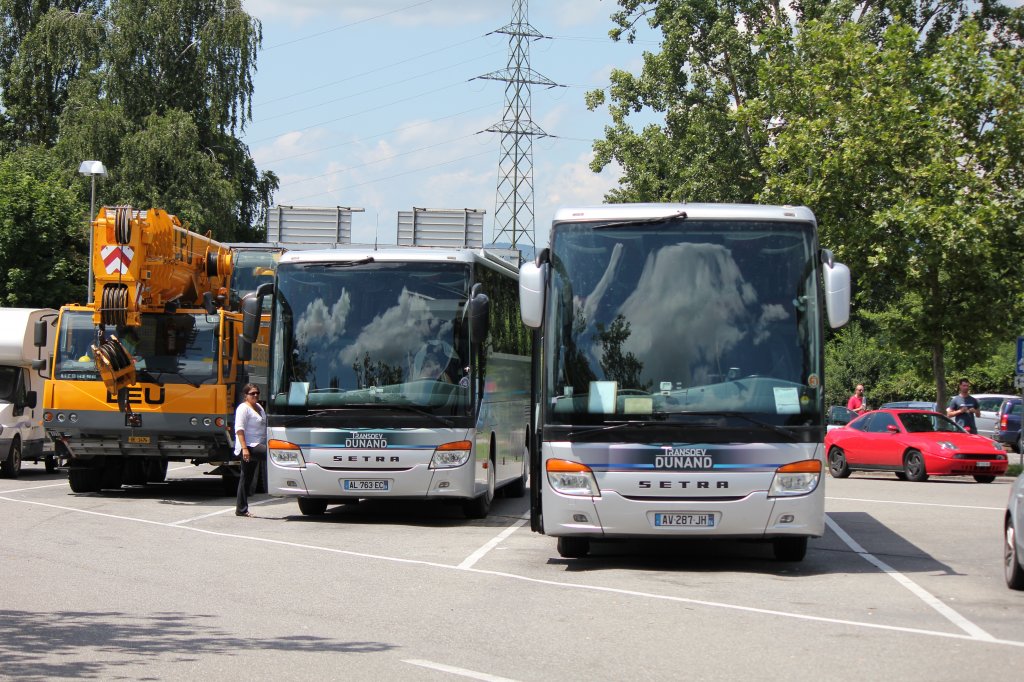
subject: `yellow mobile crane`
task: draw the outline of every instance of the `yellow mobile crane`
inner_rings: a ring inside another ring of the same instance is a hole
[[[231,248],[185,228],[176,217],[156,208],[141,211],[122,206],[101,208],[93,223],[92,266],[96,276],[90,304],[61,307],[50,373],[44,389],[44,426],[68,464],[70,487],[76,493],[163,481],[169,460],[216,464],[228,490],[236,484],[236,467],[228,467],[232,451],[231,423],[240,386],[246,382],[245,369],[234,350],[241,316],[229,310],[233,256]]]

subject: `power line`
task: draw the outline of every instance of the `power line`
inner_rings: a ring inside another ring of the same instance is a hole
[[[400,8],[369,17],[329,29],[281,43],[262,48],[262,50],[270,50],[319,37],[334,32],[355,26],[398,13],[433,2],[435,0],[422,0],[422,1]]]

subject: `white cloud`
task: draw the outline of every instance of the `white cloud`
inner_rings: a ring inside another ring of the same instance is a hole
[[[500,17],[510,17],[510,3],[478,0],[341,0],[291,0],[284,2],[277,0],[244,0],[245,10],[265,22],[276,21],[286,21],[294,25],[320,23],[317,29],[322,31],[342,28],[353,23],[381,22],[405,27],[439,27],[468,24],[483,20],[500,21]]]

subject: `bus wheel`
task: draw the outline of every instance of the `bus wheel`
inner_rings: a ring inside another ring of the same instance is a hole
[[[780,561],[787,561],[791,562],[802,561],[806,554],[808,541],[807,537],[782,537],[773,540],[773,550],[775,558]]]
[[[487,468],[487,488],[484,494],[474,498],[463,501],[463,512],[466,517],[472,519],[480,519],[484,518],[488,515],[494,498],[495,488],[495,469],[493,460],[489,460]]]
[[[506,496],[512,498],[522,498],[526,493],[529,486],[529,450],[524,447],[523,458],[523,472],[521,476],[506,486],[505,491]]]
[[[328,504],[327,500],[313,498],[299,497],[297,500],[299,509],[302,514],[306,516],[314,516],[323,515],[326,511]]]
[[[557,540],[557,550],[560,556],[564,558],[583,558],[587,556],[590,550],[590,539],[585,537],[559,537]]]

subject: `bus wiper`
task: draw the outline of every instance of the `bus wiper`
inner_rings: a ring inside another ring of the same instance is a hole
[[[300,415],[285,421],[286,425],[308,418],[336,414],[342,414],[350,411],[366,409],[388,409],[392,408],[412,412],[429,417],[448,427],[453,427],[454,421],[410,404],[381,402],[379,403],[353,403],[335,408],[325,408],[310,412],[305,415]]]
[[[361,259],[350,261],[335,261],[311,263],[309,266],[324,267],[350,267],[368,264],[375,262],[374,258],[371,256]]]
[[[636,226],[643,225],[652,225],[660,223],[668,223],[677,220],[684,220],[688,217],[685,211],[681,210],[674,214],[666,216],[661,216],[650,218],[631,220],[618,221],[595,226],[593,229],[598,230],[612,229],[620,227]]]
[[[650,426],[661,426],[666,423],[663,421],[641,420],[630,420],[610,423],[604,425],[581,429],[572,431],[565,435],[568,438],[584,435],[615,430],[627,427],[631,427],[642,428]]]
[[[703,412],[699,411],[684,411],[682,412],[673,412],[672,414],[694,415],[712,417],[735,417],[746,421],[762,428],[768,429],[793,440],[797,440],[798,434],[794,431],[788,428],[760,420],[742,412],[730,411]]]

